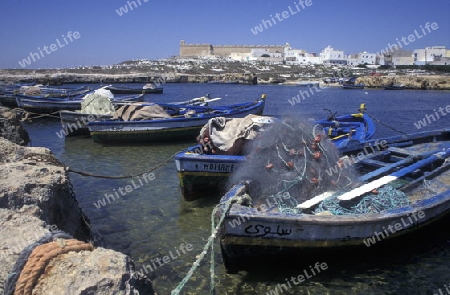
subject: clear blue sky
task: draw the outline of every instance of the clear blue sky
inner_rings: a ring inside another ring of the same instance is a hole
[[[427,22],[437,22],[438,28],[402,48],[411,50],[428,46],[443,45],[450,49],[450,0],[374,0],[312,0],[312,5],[302,9],[297,0],[257,1],[232,0],[220,1],[205,0],[177,1],[134,0],[138,7],[130,10],[126,0],[95,1],[81,0],[76,1],[56,0],[1,0],[0,37],[1,42],[0,68],[22,68],[18,62],[30,56],[30,52],[39,53],[38,48],[49,47],[59,41],[62,46],[57,45],[43,53],[41,58],[31,62],[26,68],[68,67],[86,65],[107,65],[138,58],[155,59],[178,55],[180,39],[184,39],[188,43],[233,44],[242,45],[283,44],[288,41],[292,47],[318,53],[328,45],[343,50],[348,54],[362,51],[377,52],[400,39],[417,31],[422,35],[420,26],[424,27]],[[288,10],[288,17],[256,35],[249,30],[261,24],[262,20],[270,21],[270,17]],[[70,40],[66,36],[69,31],[79,32],[79,38]],[[128,6],[128,11],[121,16],[115,11],[124,6]],[[295,14],[289,12],[288,6],[295,12],[295,2],[301,10]]]

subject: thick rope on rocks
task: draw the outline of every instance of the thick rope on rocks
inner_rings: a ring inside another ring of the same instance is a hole
[[[14,292],[17,280],[20,275],[22,270],[33,250],[35,248],[38,246],[49,242],[56,238],[71,239],[73,237],[68,234],[62,231],[54,231],[47,234],[43,237],[34,243],[27,246],[20,254],[5,283],[4,288],[4,295],[10,295],[14,294]]]
[[[38,246],[33,250],[17,281],[14,295],[31,295],[32,291],[40,277],[44,272],[46,267],[52,259],[59,255],[74,251],[92,251],[94,248],[92,244],[83,242],[75,239],[58,239],[58,240]]]

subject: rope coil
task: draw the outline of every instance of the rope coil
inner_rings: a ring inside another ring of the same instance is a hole
[[[53,259],[59,255],[74,251],[92,251],[94,248],[92,244],[87,243],[74,239],[70,239],[66,240],[62,239],[58,239],[57,241],[50,242],[36,247],[33,250],[22,270],[16,284],[14,295],[31,295],[33,290],[42,274],[44,273],[45,269],[52,259]]]

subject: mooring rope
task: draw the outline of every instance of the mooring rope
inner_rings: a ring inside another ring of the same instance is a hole
[[[227,213],[231,207],[233,203],[238,201],[240,197],[236,196],[231,198],[226,202],[217,204],[211,215],[211,234],[207,241],[206,245],[204,246],[203,250],[191,267],[187,274],[178,285],[176,288],[171,291],[171,295],[179,295],[181,291],[192,276],[197,268],[199,267],[200,263],[203,259],[207,253],[209,248],[211,247],[210,286],[210,294],[215,294],[215,277],[214,248],[213,243],[219,229],[225,218]],[[217,224],[215,226],[214,218],[217,211],[224,204],[225,208]]]
[[[47,243],[51,241],[55,238],[72,239],[72,236],[62,231],[54,231],[47,234],[43,237],[34,243],[29,245],[23,249],[15,263],[4,285],[4,295],[13,295],[15,290],[16,283],[33,250],[40,245]]]
[[[409,135],[408,134],[393,127],[379,120],[371,115],[366,113],[370,118],[379,123],[395,131],[405,135]]]
[[[59,112],[59,111],[54,112],[46,114],[30,112],[25,110],[22,108],[15,108],[11,111],[20,112],[23,114],[23,118],[19,121],[31,120],[43,117],[49,117],[53,118],[60,119]],[[30,117],[30,115],[34,115],[34,117]],[[58,114],[57,116],[54,114]]]
[[[87,172],[75,170],[69,167],[67,167],[67,171],[70,172],[78,174],[83,176],[87,176],[99,178],[112,179],[122,179],[131,178],[148,173],[152,172],[160,168],[166,164],[184,149],[178,151],[165,160],[161,162],[156,166],[146,171],[135,174],[124,175],[120,176],[115,176],[99,175]]]
[[[14,295],[31,295],[33,290],[37,283],[40,277],[51,260],[60,255],[73,251],[91,251],[95,249],[92,244],[74,239],[58,239],[55,241],[46,243],[38,246],[33,250],[20,274],[16,284]]]

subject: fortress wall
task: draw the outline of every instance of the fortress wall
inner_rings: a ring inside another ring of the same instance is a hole
[[[268,49],[270,53],[274,53],[279,52],[284,53],[284,46],[278,45],[215,45],[215,46],[208,44],[187,44],[182,40],[180,43],[180,57],[186,57],[203,56],[213,54],[217,56],[229,56],[233,53],[250,53],[252,49]]]
[[[244,46],[224,45],[216,45],[218,46],[213,46],[214,55],[219,56],[230,56],[232,52],[233,53],[250,53],[252,49],[268,49],[270,53],[280,52],[284,52],[284,48],[285,47],[276,45],[270,46],[265,45],[261,46],[253,45]]]
[[[180,57],[189,57],[204,56],[209,55],[211,54],[213,50],[211,45],[207,44],[192,44],[186,45],[180,44]]]

